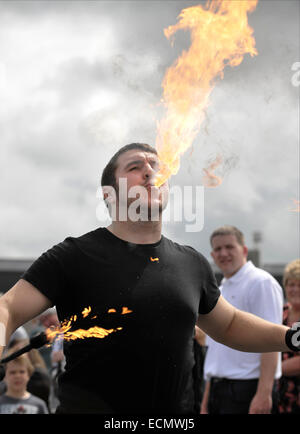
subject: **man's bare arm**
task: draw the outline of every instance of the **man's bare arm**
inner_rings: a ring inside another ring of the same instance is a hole
[[[278,363],[281,354],[277,352],[271,353],[265,353],[261,354],[260,375],[257,389],[258,393],[267,393],[272,394],[273,387]]]
[[[20,279],[15,285],[0,298],[0,320],[1,330],[5,332],[5,343],[7,344],[12,333],[20,326],[37,316],[52,305],[51,301],[32,285],[23,279]],[[0,358],[4,347],[0,346]]]
[[[210,382],[208,379],[205,384],[204,392],[203,394],[200,411],[200,414],[208,414],[208,406],[210,390]]]
[[[270,352],[261,354],[260,373],[257,390],[254,396],[251,401],[249,409],[249,414],[270,414],[272,410],[273,401],[272,400],[272,391],[273,389],[276,370],[279,358],[279,353],[274,353]]]
[[[272,323],[250,313],[239,310],[234,307],[221,296],[216,305],[212,311],[205,315],[199,315],[198,320],[198,326],[214,340],[227,346],[240,351],[261,353],[264,352],[280,352],[289,350],[285,342],[285,337],[288,327]]]

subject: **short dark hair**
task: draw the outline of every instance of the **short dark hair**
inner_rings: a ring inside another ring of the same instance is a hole
[[[101,179],[101,186],[111,186],[115,188],[117,187],[116,182],[115,176],[115,172],[117,167],[117,161],[120,155],[128,151],[135,149],[141,150],[147,152],[153,153],[157,155],[156,149],[151,146],[147,144],[141,143],[132,143],[127,145],[126,145],[121,148],[115,153],[106,166],[103,171]]]
[[[244,235],[239,229],[234,226],[227,225],[223,225],[225,226],[220,227],[213,232],[210,237],[210,242],[212,247],[212,241],[214,237],[219,236],[229,235],[233,235],[236,237],[237,241],[241,246],[245,246],[245,242]]]

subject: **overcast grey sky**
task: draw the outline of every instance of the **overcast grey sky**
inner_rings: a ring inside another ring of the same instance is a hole
[[[101,172],[109,158],[119,147],[132,142],[156,143],[157,105],[162,95],[161,83],[166,70],[189,44],[189,35],[180,31],[176,36],[173,48],[162,32],[167,26],[175,24],[181,9],[204,2],[174,1],[37,1],[0,1],[0,258],[34,258],[69,235],[78,236],[101,225],[96,216]],[[285,263],[299,256],[299,213],[292,212],[293,199],[299,199],[299,87],[292,84],[292,65],[300,61],[299,44],[299,0],[260,0],[256,9],[248,18],[254,30],[258,57],[246,56],[242,64],[234,69],[226,68],[223,80],[218,82],[213,92],[205,120],[192,148],[182,158],[180,170],[171,180],[172,185],[201,185],[203,169],[218,154],[222,155],[223,163],[218,172],[224,179],[220,187],[204,190],[204,229],[198,233],[186,233],[182,223],[164,223],[164,234],[181,243],[192,245],[209,258],[210,252],[208,238],[213,229],[225,223],[237,225],[245,234],[249,247],[253,247],[252,232],[262,232],[262,259],[264,263]]]

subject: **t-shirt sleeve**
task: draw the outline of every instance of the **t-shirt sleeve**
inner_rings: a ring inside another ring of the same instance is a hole
[[[61,296],[62,296],[67,285],[68,275],[72,267],[74,260],[74,248],[69,238],[65,240],[65,241],[54,246],[41,255],[29,268],[28,270],[24,272],[21,278],[29,282],[44,295],[55,305]]]
[[[216,305],[220,295],[220,291],[213,271],[209,263],[204,256],[201,255],[201,279],[202,283],[201,290],[201,297],[199,307],[199,314],[208,314]]]

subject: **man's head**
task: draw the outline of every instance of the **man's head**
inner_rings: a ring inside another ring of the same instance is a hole
[[[159,169],[159,161],[157,151],[152,147],[147,144],[139,143],[133,143],[123,147],[114,155],[106,166],[102,174],[101,183],[105,199],[108,206],[117,203],[119,212],[121,205],[126,211],[134,201],[139,204],[139,210],[143,207],[146,211],[146,217],[149,217],[149,209],[157,209],[160,213],[165,205],[168,197],[167,190],[167,183],[159,188],[154,186],[155,176]],[[133,211],[136,208],[132,207]]]
[[[111,186],[117,189],[118,187],[118,183],[116,179],[116,170],[118,166],[118,160],[120,156],[129,151],[135,150],[139,150],[147,153],[151,153],[157,155],[156,149],[147,144],[141,143],[133,143],[126,145],[119,149],[113,156],[105,167],[102,174],[101,181],[101,186]]]
[[[244,236],[240,230],[233,226],[226,225],[215,230],[211,235],[210,240],[212,248],[211,255],[215,263],[220,269],[226,278],[233,276],[247,261],[248,250],[245,245]]]

